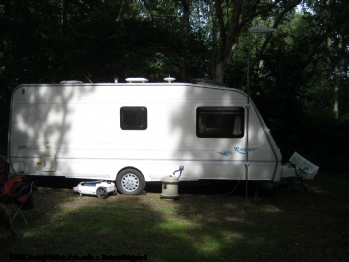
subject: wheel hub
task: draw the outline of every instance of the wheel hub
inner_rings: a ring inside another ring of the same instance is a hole
[[[130,191],[135,191],[139,186],[139,181],[138,177],[134,174],[130,173],[124,175],[121,182],[122,182],[122,186],[125,190]]]

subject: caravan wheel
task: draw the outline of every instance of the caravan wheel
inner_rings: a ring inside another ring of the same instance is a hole
[[[134,169],[125,169],[119,173],[116,179],[116,181],[117,189],[123,194],[136,195],[142,193],[143,190],[145,186],[145,181],[143,175],[138,171]]]

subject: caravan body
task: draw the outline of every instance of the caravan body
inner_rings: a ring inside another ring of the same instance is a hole
[[[218,179],[233,180],[246,179],[247,172],[249,180],[279,181],[282,173],[281,155],[269,131],[252,101],[247,107],[247,95],[240,90],[204,84],[160,83],[94,84],[68,83],[61,84],[21,85],[14,90],[11,103],[8,155],[13,171],[20,174],[46,176],[62,176],[70,178],[95,179],[115,181],[120,192],[131,194],[140,193],[146,182],[157,181],[170,174],[180,166],[185,168],[180,180]]]

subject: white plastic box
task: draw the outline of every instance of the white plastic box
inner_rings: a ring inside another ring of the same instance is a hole
[[[290,157],[289,161],[296,166],[296,170],[298,175],[305,179],[310,180],[315,179],[313,178],[317,175],[319,168],[319,167],[315,165],[300,155],[296,152]]]
[[[73,190],[81,195],[95,195],[99,198],[105,198],[110,194],[115,194],[116,192],[115,184],[113,182],[109,181],[86,181],[84,182],[80,182],[77,186],[73,188]]]

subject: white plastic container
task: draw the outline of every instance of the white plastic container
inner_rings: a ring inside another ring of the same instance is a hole
[[[80,182],[77,187],[74,187],[73,190],[81,195],[95,195],[99,198],[105,198],[110,194],[115,194],[116,192],[115,184],[113,182],[109,181],[86,181],[84,182]]]

